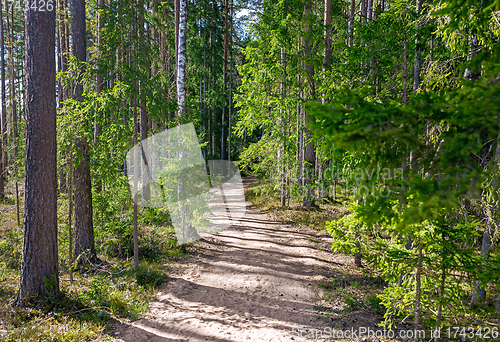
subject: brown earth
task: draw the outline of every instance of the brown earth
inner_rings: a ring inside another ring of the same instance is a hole
[[[357,329],[361,326],[375,330],[380,318],[364,310],[343,314],[339,302],[339,309],[332,308],[332,300],[328,301],[330,308],[326,308],[323,296],[328,292],[317,284],[321,281],[331,280],[340,269],[353,269],[351,257],[335,254],[330,251],[331,237],[325,233],[313,229],[299,228],[271,221],[267,215],[247,202],[247,212],[239,224],[208,238],[195,242],[190,249],[191,256],[187,259],[168,265],[169,281],[161,287],[156,300],[150,304],[151,311],[142,319],[128,323],[117,323],[112,334],[119,340],[128,342],[145,341],[159,342],[178,341],[299,341],[316,333],[316,329]],[[332,338],[314,338],[318,341],[337,340]]]

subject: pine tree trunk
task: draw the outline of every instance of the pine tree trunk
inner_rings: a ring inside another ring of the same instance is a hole
[[[74,236],[75,240],[75,258],[81,264],[92,262],[96,260],[93,223],[92,199],[90,169],[90,148],[86,138],[80,137],[76,145],[79,157],[79,161],[74,173],[75,197],[74,213],[75,217],[75,232]],[[73,0],[71,4],[72,51],[74,56],[82,62],[86,62],[86,33],[85,10],[85,0]],[[73,97],[76,101],[83,101],[83,87],[80,74],[74,84]],[[85,117],[82,124],[87,124]]]
[[[56,129],[56,97],[55,40],[55,11],[34,11],[29,8],[35,0],[29,0],[25,12],[25,58],[26,72],[25,76],[26,94],[25,98],[26,118],[25,194],[24,222],[23,233],[23,247],[21,267],[20,287],[16,304],[22,306],[26,305],[41,295],[47,293],[54,293],[59,290],[58,267],[57,222]],[[50,280],[44,284],[44,278]]]

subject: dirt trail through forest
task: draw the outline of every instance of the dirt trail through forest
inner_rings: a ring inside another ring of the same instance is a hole
[[[213,341],[217,342],[236,341],[284,341],[303,340],[293,329],[305,330],[330,328],[334,329],[349,329],[353,326],[370,326],[373,330],[376,318],[366,313],[354,313],[334,319],[323,316],[318,306],[325,291],[318,286],[319,281],[333,277],[332,267],[340,267],[348,263],[344,257],[330,252],[331,238],[324,233],[310,229],[299,228],[271,221],[267,215],[247,202],[247,214],[238,224],[209,238],[194,243],[189,258],[169,266],[170,281],[161,286],[155,302],[150,303],[151,312],[142,319],[131,323],[117,324],[113,333],[115,337],[127,342],[144,341]]]

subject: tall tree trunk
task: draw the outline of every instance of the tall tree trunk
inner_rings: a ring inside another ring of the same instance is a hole
[[[308,78],[308,86],[309,90],[308,95],[308,100],[314,100],[316,97],[314,79],[314,68],[310,60],[312,58],[313,24],[313,15],[312,0],[306,0],[304,7],[304,13],[306,18],[305,27],[306,34],[303,40],[305,56],[305,66]],[[305,156],[306,167],[305,170],[305,186],[308,187],[307,193],[303,199],[303,207],[310,207],[314,205],[314,199],[312,186],[313,174],[315,167],[315,161],[316,159],[314,146],[311,140],[311,132],[306,127]],[[308,122],[313,119],[307,119]]]
[[[348,24],[348,31],[349,47],[353,47],[353,27],[354,23],[355,11],[356,5],[355,0],[351,0],[350,3],[350,16]]]
[[[418,263],[417,263],[415,279],[416,285],[415,313],[414,336],[414,342],[418,342],[418,338],[419,336],[418,331],[420,323],[421,303],[421,284],[422,262],[422,240],[419,236],[418,251]]]
[[[278,147],[278,160],[279,172],[277,173],[281,175],[281,207],[284,207],[286,203],[286,176],[285,167],[286,143],[287,139],[286,134],[286,127],[289,123],[283,117],[287,110],[283,111],[285,100],[285,96],[284,92],[286,73],[286,67],[284,59],[284,48],[281,48],[280,55],[280,63],[283,71],[282,72],[283,76],[280,82],[280,97],[281,101],[280,112],[280,133],[283,141],[280,147]]]
[[[403,102],[406,106],[407,102],[407,46],[406,37],[405,37],[403,53],[404,54],[403,63]]]
[[[104,8],[104,0],[98,0],[98,9],[97,22],[98,20],[97,27],[97,56],[101,58],[102,44],[102,33],[104,26],[103,20],[101,12]],[[102,128],[96,116],[94,124],[94,145],[98,146],[98,139],[102,132]],[[97,77],[97,94],[101,94],[104,89],[104,81],[102,71],[99,71]]]
[[[439,342],[440,340],[441,319],[442,317],[442,309],[444,297],[445,284],[446,278],[446,269],[443,265],[441,272],[440,286],[438,307],[436,315],[436,327],[435,342]]]
[[[141,95],[140,114],[140,126],[141,144],[145,144],[148,142],[143,142],[148,138],[149,124],[148,115],[146,105],[145,93]],[[143,197],[146,201],[150,200],[150,184],[148,183],[144,185],[143,192]],[[148,175],[146,169],[142,170],[143,175]],[[145,145],[144,148],[146,150],[149,148]]]
[[[187,0],[179,0],[179,28],[178,43],[177,66],[177,89],[178,111],[178,116],[182,116],[186,110],[186,92],[185,88],[186,70],[186,47],[187,25]]]
[[[97,56],[98,60],[101,56],[102,50],[102,36],[104,25],[102,16],[101,11],[104,10],[104,0],[98,0],[97,28]],[[99,143],[99,138],[102,134],[102,127],[99,121],[104,116],[105,112],[100,112],[100,118],[97,116],[95,116],[94,121],[94,148],[97,148]],[[104,79],[102,70],[99,70],[100,68],[98,64],[98,72],[96,82],[96,89],[98,96],[102,93],[104,89]],[[98,174],[94,175],[95,187],[96,192],[101,192],[102,186],[102,180],[100,179]]]
[[[135,270],[139,270],[138,245],[138,189],[139,159],[139,149],[134,149],[134,168],[136,168],[134,171],[134,196],[133,219],[133,235],[134,257],[134,266]],[[133,138],[134,146],[138,146],[137,129],[138,125],[137,110],[137,95],[134,95],[133,102],[133,115],[134,130],[133,132],[134,136]]]
[[[498,199],[493,193],[490,199],[483,195],[483,205],[485,206],[486,216],[487,219],[481,247],[481,255],[485,261],[489,258],[490,252],[492,245],[492,240],[493,230],[496,224],[494,220],[495,212],[497,209],[497,203]],[[475,304],[478,300],[483,302],[486,298],[486,293],[485,284],[478,281],[475,286],[471,302]],[[489,164],[496,168],[500,160],[500,142],[496,148],[495,154]],[[491,188],[496,189],[498,185],[498,178],[494,177]]]
[[[16,163],[17,151],[17,139],[18,135],[17,120],[18,122],[17,113],[17,108],[15,78],[15,69],[14,46],[14,6],[11,9],[11,19],[9,39],[9,82],[11,94],[11,109],[12,129],[13,147],[14,151],[13,155],[14,163]],[[9,22],[8,17],[7,18],[7,22]]]
[[[421,24],[417,24],[416,48],[415,56],[414,69],[414,78],[413,91],[416,92],[420,86],[421,82],[420,76],[421,68],[421,52],[422,54],[421,48],[420,25]],[[420,15],[422,11],[422,6],[423,0],[416,0],[417,11],[417,15],[419,16],[418,20],[420,19]]]
[[[57,0],[57,12],[56,16],[57,36],[57,72],[60,73],[64,71],[65,57],[65,27],[64,29],[65,21],[65,2],[62,0]],[[61,165],[58,169],[59,173],[59,188],[61,192],[66,189],[67,171],[65,165]],[[58,107],[62,109],[62,105],[65,100],[65,91],[62,82],[58,81],[57,85],[58,89]]]
[[[25,82],[26,133],[25,180],[25,199],[22,255],[20,285],[16,304],[23,306],[44,294],[59,292],[58,267],[57,225],[56,126],[56,97],[55,40],[55,11],[32,11],[31,7],[35,0],[29,0],[25,9],[25,63],[26,67]],[[44,283],[44,278],[50,281]]]
[[[221,160],[227,160],[227,106],[225,93],[227,88],[226,86],[227,80],[227,68],[228,46],[228,35],[229,27],[228,23],[229,9],[229,0],[225,0],[225,18],[223,52],[223,89],[224,105],[222,109],[222,117],[221,148]]]
[[[0,144],[1,148],[0,153],[0,199],[5,197],[4,187],[4,183],[6,172],[7,160],[6,156],[7,144],[6,127],[7,129],[6,109],[5,90],[6,92],[5,82],[5,78],[4,39],[3,16],[3,7],[2,9],[3,2],[0,1],[0,57],[1,79],[1,104],[0,127],[0,133],[2,137],[0,140]]]
[[[89,151],[90,149],[88,142],[84,137],[80,137],[76,145],[79,156],[79,161],[74,173],[75,191],[75,203],[74,210],[75,220],[74,224],[75,228],[75,258],[81,264],[92,262],[96,261],[96,256],[94,238],[93,221],[92,200]],[[86,62],[86,32],[85,9],[85,0],[72,0],[71,6],[72,53],[81,62]],[[77,101],[83,101],[83,86],[80,73],[73,87],[73,98]],[[82,125],[88,124],[85,117]]]
[[[182,0],[173,0],[174,2],[174,15],[175,29],[174,27],[175,33],[174,31],[175,39],[175,55],[178,56],[179,50],[179,38],[180,18],[180,8],[181,6],[180,1]],[[177,66],[177,59],[176,61],[176,68]],[[177,69],[176,71],[176,78],[177,76]]]
[[[332,52],[332,29],[331,25],[332,25],[331,13],[332,7],[331,0],[325,0],[324,7],[324,27],[325,51],[325,66],[326,70],[329,70],[331,66]]]
[[[361,10],[360,23],[366,23],[367,11],[367,1],[369,0],[360,0],[361,2]]]

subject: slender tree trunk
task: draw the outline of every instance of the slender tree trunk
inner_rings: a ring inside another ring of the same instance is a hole
[[[494,215],[497,208],[497,203],[498,199],[494,194],[493,197],[489,199],[483,196],[483,202],[486,208],[486,217],[487,219],[485,229],[483,236],[481,248],[481,255],[485,261],[489,258],[490,252],[492,245],[492,234],[495,226]],[[484,301],[486,298],[486,292],[485,285],[478,281],[475,286],[471,302],[473,304],[478,301]],[[499,164],[500,158],[500,142],[496,148],[495,154],[490,163],[495,167]],[[492,188],[496,189],[498,185],[498,178],[494,177],[492,184]],[[500,136],[497,138],[500,139]]]
[[[403,52],[404,56],[403,67],[403,102],[406,106],[407,102],[407,48],[406,37],[404,43],[404,48]]]
[[[303,40],[304,44],[305,58],[305,66],[308,77],[308,86],[309,90],[308,99],[313,101],[316,97],[314,79],[314,68],[309,59],[312,58],[312,51],[313,29],[312,25],[313,17],[312,0],[306,0],[304,10],[306,18],[306,35]],[[306,127],[305,158],[306,166],[305,185],[308,189],[306,195],[303,199],[303,207],[310,207],[314,205],[314,199],[312,186],[313,180],[313,173],[315,169],[316,152],[313,144],[311,140],[312,137],[310,131]],[[308,118],[307,122],[313,119]]]
[[[281,48],[280,55],[280,63],[283,70],[282,72],[283,76],[280,82],[280,96],[281,100],[280,117],[280,127],[282,139],[283,142],[279,148],[278,164],[280,169],[278,174],[282,175],[281,176],[281,207],[284,207],[286,203],[286,178],[285,169],[286,161],[285,163],[286,147],[287,138],[286,135],[286,129],[287,121],[283,117],[284,115],[283,108],[285,101],[285,96],[284,92],[286,73],[285,69],[286,67],[284,59],[284,50],[285,49]]]
[[[442,317],[442,310],[444,295],[446,276],[446,269],[443,265],[441,272],[440,286],[439,299],[438,307],[436,317],[436,331],[438,332],[435,337],[435,342],[439,342],[440,340],[441,319]]]
[[[349,47],[353,47],[353,27],[354,23],[355,11],[356,5],[355,0],[351,0],[350,3],[350,16],[348,24],[348,31]]]
[[[0,133],[2,137],[0,141],[0,147],[1,145],[0,154],[0,198],[5,198],[4,183],[6,173],[7,159],[6,155],[7,145],[7,141],[6,130],[7,126],[6,111],[6,106],[5,93],[6,89],[5,84],[5,78],[4,39],[3,16],[3,2],[0,1],[0,57],[1,79],[1,104],[0,129]]]
[[[57,48],[58,54],[57,58],[58,64],[58,72],[65,72],[67,67],[66,63],[66,31],[65,27],[66,23],[66,14],[65,1],[59,0],[57,2],[58,11],[56,15],[57,19],[57,27],[58,35]],[[67,181],[67,165],[62,164],[59,168],[59,177],[60,179],[59,188],[61,192],[65,190],[67,186],[66,179]],[[62,108],[62,104],[67,99],[65,98],[67,90],[59,80],[58,85],[58,96],[59,108]]]
[[[96,261],[96,256],[94,238],[93,222],[92,199],[90,169],[89,145],[87,140],[82,136],[77,142],[77,151],[79,155],[79,161],[74,173],[75,189],[75,205],[74,209],[75,221],[75,258],[81,264]],[[86,32],[85,9],[85,0],[73,0],[71,4],[72,51],[74,56],[81,62],[86,62]],[[73,98],[77,101],[83,101],[83,85],[81,79],[82,75],[78,75],[74,85],[73,94]],[[82,125],[88,124],[85,117]]]
[[[134,267],[137,271],[139,267],[138,250],[138,182],[139,164],[139,149],[136,147],[134,155],[134,168],[136,168],[134,171],[134,197],[133,220],[133,233],[134,255]],[[137,95],[134,95],[133,104],[133,109],[134,135],[133,140],[134,146],[138,146],[138,141],[137,134],[138,136],[137,128],[138,124],[137,111]]]
[[[419,334],[417,333],[420,324],[421,302],[421,283],[422,261],[422,244],[421,237],[419,237],[418,252],[418,262],[416,270],[416,289],[415,310],[415,314],[414,337],[414,342],[418,342],[418,338]]]
[[[325,0],[324,7],[324,32],[325,46],[326,44],[325,51],[325,66],[326,70],[329,70],[331,66],[332,52],[332,30],[331,26],[332,24],[331,13],[332,7],[331,0]]]
[[[369,0],[360,0],[361,2],[361,12],[360,23],[366,23],[367,11],[367,1]]]
[[[421,81],[420,77],[421,67],[421,39],[419,30],[421,25],[417,24],[416,48],[414,67],[414,80],[413,91],[416,92],[420,86]],[[417,14],[419,17],[422,11],[422,6],[423,0],[416,0],[417,12]]]
[[[102,15],[100,11],[98,11],[97,20],[98,21],[97,26],[98,31],[97,34],[97,55],[99,59],[101,57],[102,43],[103,45],[102,38],[102,33],[104,26]],[[102,128],[97,118],[95,118],[94,127],[94,145],[97,146],[98,144],[98,139],[102,133]],[[102,72],[100,71],[97,76],[97,91],[98,95],[101,94],[104,89],[104,81]],[[104,7],[104,0],[98,0],[98,7],[101,11]],[[103,114],[105,113],[100,113]]]
[[[24,306],[45,293],[54,293],[59,291],[58,266],[57,223],[56,126],[56,97],[55,38],[55,11],[34,11],[30,9],[35,0],[29,0],[25,9],[25,63],[26,67],[25,82],[26,133],[25,180],[25,202],[20,287],[16,301],[17,305]],[[44,278],[50,281],[44,283]]]
[[[104,0],[98,0],[97,28],[97,56],[98,60],[101,56],[102,46],[102,33],[104,26],[103,20],[101,12],[104,8]],[[105,113],[101,111],[100,118],[96,116],[94,119],[94,148],[97,148],[99,143],[99,138],[102,134],[102,127],[99,121],[103,117]],[[104,80],[103,73],[100,68],[98,63],[98,70],[96,82],[96,89],[98,96],[102,93],[104,89]],[[102,182],[98,174],[94,175],[95,187],[96,192],[101,192],[102,186]]]
[[[226,89],[227,77],[227,68],[228,46],[228,35],[229,27],[228,23],[229,7],[229,0],[225,0],[225,19],[224,36],[223,69],[223,90],[224,104],[222,112],[222,122],[221,145],[221,160],[227,160],[227,107],[225,93]]]
[[[16,163],[17,153],[17,141],[18,133],[17,120],[18,122],[17,113],[16,91],[15,80],[15,70],[14,63],[15,65],[14,56],[14,7],[12,7],[10,12],[11,18],[10,22],[9,47],[9,82],[11,94],[11,112],[12,128],[13,150],[13,155],[14,163]],[[7,16],[7,23],[9,23],[9,19]]]
[[[70,268],[69,273],[70,271],[70,279],[72,285],[73,283],[73,260],[74,262],[73,253],[73,247],[74,249],[73,240],[72,220],[73,212],[73,166],[72,168],[73,160],[70,155],[68,164],[71,166],[68,169],[68,180],[69,186],[67,187],[68,193],[69,212],[68,215],[68,249]]]
[[[140,114],[140,128],[141,144],[145,144],[144,145],[145,152],[149,148],[145,145],[148,143],[144,141],[148,138],[149,125],[148,114],[147,112],[145,95],[143,93],[141,97]],[[146,201],[150,200],[150,184],[148,183],[143,186],[143,197]],[[142,171],[144,176],[148,174],[145,169]]]
[[[175,52],[176,56],[178,56],[179,50],[179,42],[180,14],[180,8],[181,6],[180,1],[185,1],[183,0],[173,0],[174,2],[174,11],[175,31]],[[176,71],[176,78],[177,76],[177,69]]]
[[[179,31],[178,40],[177,71],[177,89],[178,111],[178,116],[182,116],[186,110],[186,91],[185,87],[186,73],[186,46],[187,24],[187,0],[179,0]]]

